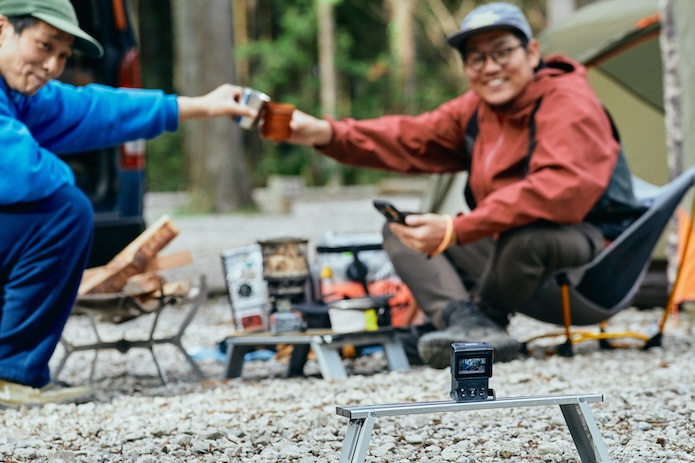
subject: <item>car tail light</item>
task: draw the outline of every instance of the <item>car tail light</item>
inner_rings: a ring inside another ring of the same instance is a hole
[[[143,170],[146,164],[145,157],[145,140],[139,139],[140,140],[131,141],[124,144],[120,145],[119,149],[120,153],[119,160],[120,168],[124,170]]]
[[[118,84],[120,87],[135,88],[141,88],[142,86],[139,52],[135,48],[131,48],[125,53],[120,65],[119,72],[119,79]]]
[[[142,88],[139,53],[136,49],[130,49],[125,54],[121,63],[119,71],[119,87],[134,88]],[[120,153],[119,160],[121,170],[143,170],[146,164],[145,151],[145,141],[141,139],[122,144],[119,148]]]

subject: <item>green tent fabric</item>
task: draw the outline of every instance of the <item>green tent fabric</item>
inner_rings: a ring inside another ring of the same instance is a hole
[[[669,179],[669,175],[663,100],[663,73],[659,40],[660,28],[658,0],[602,0],[580,9],[565,21],[544,31],[538,36],[544,55],[562,53],[586,65],[588,69],[591,84],[614,118],[621,133],[630,165],[634,174],[654,184],[665,184]]]
[[[597,68],[603,73],[633,93],[635,97],[640,98],[663,113],[662,65],[658,40],[660,26],[659,17],[658,0],[608,0],[591,4],[579,10],[562,24],[544,31],[538,36],[544,54],[562,53],[584,64],[593,69]]]

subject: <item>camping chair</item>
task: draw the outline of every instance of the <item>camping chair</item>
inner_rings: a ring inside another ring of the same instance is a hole
[[[537,336],[523,342],[523,348],[528,352],[529,343],[541,338],[564,335],[566,340],[557,350],[560,355],[573,356],[572,345],[589,340],[598,340],[602,348],[616,347],[607,340],[619,338],[634,338],[644,342],[643,349],[661,345],[661,338],[669,306],[667,305],[657,333],[653,336],[632,332],[605,333],[604,326],[606,320],[630,305],[648,269],[653,251],[662,233],[683,197],[695,182],[695,166],[691,168],[663,187],[656,187],[633,176],[633,184],[637,198],[649,208],[592,261],[579,267],[560,270],[548,277],[531,298],[519,311],[535,319],[564,326],[564,332]],[[573,325],[589,325],[600,324],[600,332],[572,329]]]

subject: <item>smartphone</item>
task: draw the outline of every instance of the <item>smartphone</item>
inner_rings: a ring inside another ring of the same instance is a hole
[[[406,214],[398,210],[394,205],[387,201],[383,200],[374,200],[373,203],[375,208],[381,212],[385,216],[387,220],[401,224],[406,225],[405,220]]]

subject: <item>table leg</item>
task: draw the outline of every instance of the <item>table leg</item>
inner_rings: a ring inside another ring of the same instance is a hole
[[[304,376],[304,367],[311,347],[307,344],[294,344],[291,355],[289,361],[288,368],[286,373],[286,377]]]
[[[383,346],[389,367],[389,370],[406,370],[410,368],[410,365],[405,352],[402,342],[396,338],[394,333],[387,341],[383,342]]]
[[[375,413],[370,413],[366,418],[360,419],[353,419],[349,420],[346,436],[339,460],[340,463],[361,463],[365,461],[366,455],[371,437],[372,432],[376,418]]]
[[[321,342],[312,342],[311,347],[316,355],[320,370],[323,378],[329,380],[329,379],[338,380],[344,379],[348,376],[346,372],[336,346],[332,347]]]
[[[602,438],[600,432],[591,412],[589,405],[584,398],[579,397],[577,404],[569,404],[559,405],[583,463],[612,463],[612,462]]]
[[[235,378],[241,376],[242,372],[245,354],[251,350],[252,346],[240,345],[227,341],[227,347],[225,373],[224,378]]]

